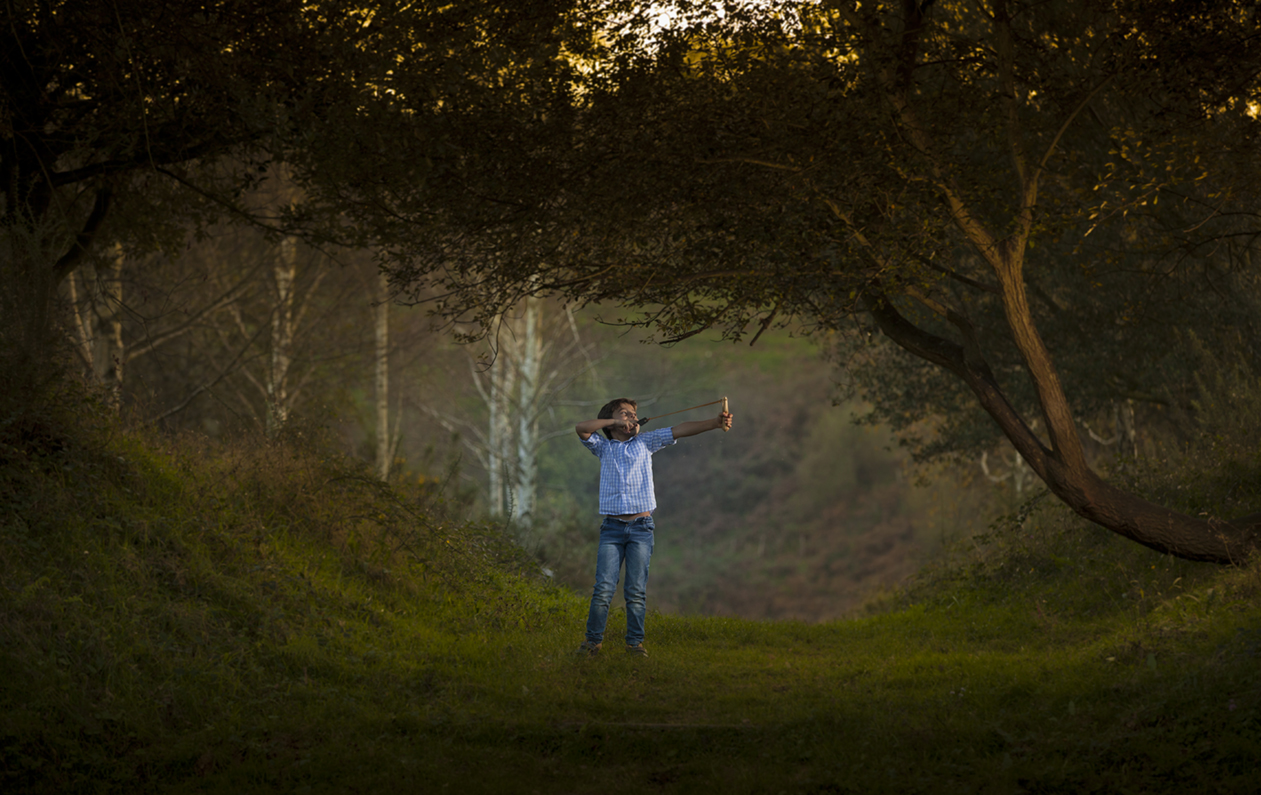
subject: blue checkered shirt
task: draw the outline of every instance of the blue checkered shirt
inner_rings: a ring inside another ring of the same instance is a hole
[[[654,511],[656,505],[651,460],[651,455],[666,446],[676,443],[671,427],[642,433],[625,442],[607,439],[597,431],[581,442],[600,459],[599,513],[603,515],[615,516]]]

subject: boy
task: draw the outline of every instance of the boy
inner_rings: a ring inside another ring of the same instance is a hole
[[[624,591],[627,618],[626,643],[628,653],[647,656],[643,646],[648,570],[654,543],[654,525],[651,513],[656,507],[651,461],[652,454],[681,438],[720,428],[730,429],[734,415],[724,412],[715,419],[682,423],[674,427],[640,433],[636,401],[625,397],[608,402],[598,413],[598,419],[581,422],[575,428],[580,440],[601,462],[599,510],[605,516],[601,529],[595,582],[586,629],[586,639],[578,651],[594,657],[600,651],[609,608],[623,562],[626,568]],[[597,432],[602,430],[608,439],[602,439]]]

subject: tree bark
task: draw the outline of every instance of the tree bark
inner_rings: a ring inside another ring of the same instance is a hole
[[[120,410],[125,356],[122,332],[122,275],[125,257],[122,246],[115,243],[108,268],[97,269],[98,288],[93,291],[92,319],[94,323],[93,344],[93,372],[96,382],[106,390],[106,403],[113,412]]]
[[[267,404],[265,425],[267,437],[272,437],[282,429],[288,418],[289,412],[288,377],[292,361],[292,350],[294,335],[294,310],[298,247],[298,239],[290,236],[282,240],[278,257],[273,267],[273,278],[275,290],[275,303],[271,318],[271,342],[270,361],[266,381],[266,398]]]
[[[514,514],[525,525],[531,524],[534,513],[538,464],[538,430],[537,407],[540,396],[540,370],[543,353],[543,336],[540,327],[541,300],[532,296],[524,300],[524,316],[521,322],[518,348],[519,358],[519,381],[516,400],[517,425]]]
[[[375,315],[375,375],[376,429],[376,467],[378,476],[383,480],[388,479],[391,467],[392,450],[389,423],[389,297],[388,273],[382,271],[378,273]]]
[[[499,348],[490,369],[490,386],[488,396],[488,406],[489,414],[487,432],[488,506],[491,515],[498,516],[504,514],[508,485],[505,480],[509,468],[512,434],[511,419],[513,396],[516,387],[515,338],[511,333],[501,336]]]
[[[1058,137],[1049,143],[1040,161],[1035,162],[1026,147],[1015,83],[1015,59],[1011,17],[1005,0],[993,0],[991,16],[1007,143],[1016,182],[1018,203],[1008,220],[1014,232],[1002,239],[993,233],[955,182],[955,173],[921,117],[912,78],[918,63],[922,7],[911,0],[905,0],[902,34],[894,40],[881,41],[885,32],[868,25],[853,10],[840,11],[861,32],[870,50],[862,55],[878,65],[879,80],[888,88],[887,98],[900,129],[926,164],[924,176],[934,185],[956,228],[990,266],[998,280],[1007,328],[1034,388],[1050,444],[1043,443],[1007,399],[986,361],[969,323],[960,314],[947,310],[944,315],[964,333],[962,345],[923,331],[900,314],[878,283],[863,300],[884,334],[907,351],[946,368],[961,377],[1018,452],[1054,494],[1079,515],[1149,548],[1187,559],[1223,563],[1240,563],[1257,550],[1261,528],[1250,517],[1232,522],[1191,517],[1147,501],[1105,482],[1088,464],[1073,414],[1051,355],[1038,330],[1029,306],[1024,274],[1025,257],[1035,220],[1041,172],[1057,145]],[[1081,109],[1081,105],[1064,119],[1061,133]],[[878,57],[880,50],[894,54],[892,60]]]
[[[921,330],[907,320],[884,295],[866,295],[867,306],[883,333],[908,352],[944,367],[963,379],[987,413],[991,416],[1017,451],[1054,494],[1079,515],[1125,537],[1157,551],[1190,560],[1229,564],[1241,563],[1251,556],[1261,543],[1258,525],[1261,515],[1252,515],[1232,522],[1192,517],[1150,502],[1108,484],[1085,463],[1084,456],[1066,456],[1042,443],[1012,406],[984,362],[967,361],[963,346]],[[1061,390],[1058,397],[1040,392],[1043,407],[1068,415],[1068,406]],[[1043,373],[1042,384],[1053,381]],[[1049,356],[1041,366],[1051,368]]]

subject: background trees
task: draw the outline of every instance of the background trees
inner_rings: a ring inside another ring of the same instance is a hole
[[[530,295],[496,319],[493,328],[482,343],[464,347],[463,361],[436,384],[423,408],[446,429],[461,436],[464,445],[485,475],[485,505],[492,516],[509,516],[525,531],[535,522],[538,497],[540,460],[545,442],[573,433],[567,416],[557,419],[557,403],[577,379],[593,376],[597,354],[569,308]],[[466,364],[467,380],[475,390],[477,408],[461,407],[450,388],[464,380],[456,373]]]
[[[133,3],[9,4],[3,13],[3,78],[6,121],[0,140],[0,157],[5,171],[3,216],[5,327],[5,379],[25,379],[29,373],[45,371],[53,292],[89,253],[111,215],[130,218],[108,240],[153,246],[172,226],[208,207],[173,190],[181,183],[228,189],[251,181],[249,160],[234,168],[214,169],[215,157],[232,149],[257,151],[263,137],[285,123],[277,114],[286,99],[293,106],[311,102],[334,65],[323,61],[313,30],[304,23],[299,4],[221,3],[206,9],[143,0]],[[295,64],[310,56],[304,75],[294,75]]]
[[[261,222],[275,233],[314,235],[312,218],[324,218],[323,237],[353,243],[356,235],[343,222],[355,213],[335,190],[283,208],[279,214],[258,216],[237,200],[280,162],[329,176],[330,184],[373,185],[363,168],[385,163],[396,134],[403,132],[405,156],[433,162],[469,154],[436,118],[436,111],[477,105],[479,95],[499,95],[519,80],[536,79],[548,87],[569,67],[552,57],[560,47],[568,4],[533,3],[525,10],[494,2],[437,7],[404,3],[279,2],[263,4],[225,0],[207,5],[176,0],[130,0],[126,2],[12,3],[0,11],[3,122],[0,126],[0,161],[4,174],[0,228],[3,335],[5,395],[20,411],[40,373],[47,373],[54,324],[53,299],[59,287],[99,244],[120,244],[131,259],[177,244],[186,232],[225,217]],[[409,188],[424,190],[422,177]]]
[[[1130,3],[734,6],[721,19],[684,7],[674,30],[653,27],[640,4],[520,3],[215,6],[139,0],[133,4],[9,9],[3,80],[12,127],[0,127],[8,185],[3,215],[6,395],[30,408],[34,375],[53,369],[47,343],[68,328],[83,371],[147,397],[147,419],[206,429],[253,425],[275,434],[289,415],[335,405],[346,444],[375,459],[379,475],[422,477],[455,447],[419,419],[423,401],[455,427],[483,429],[487,507],[513,503],[530,515],[561,517],[555,493],[533,503],[534,479],[581,471],[542,444],[550,428],[564,430],[562,405],[540,425],[547,334],[537,334],[554,306],[596,303],[604,321],[652,326],[662,341],[698,338],[708,329],[759,347],[779,325],[818,332],[842,365],[851,396],[871,401],[871,422],[894,427],[923,459],[1004,453],[1026,464],[1082,514],[1161,550],[1219,562],[1249,552],[1250,536],[1134,500],[1095,474],[1090,438],[1126,434],[1131,452],[1206,406],[1193,382],[1197,346],[1248,360],[1256,349],[1256,273],[1251,264],[1256,81],[1253,10],[1221,3],[1178,16]],[[734,454],[745,474],[733,486],[700,461],[678,475],[704,524],[735,505],[772,523],[772,506],[812,505],[791,520],[803,558],[823,514],[847,522],[827,499],[784,497],[829,465],[793,440],[788,460],[754,446]],[[399,357],[399,338],[429,333],[382,299],[402,293],[468,333],[500,327],[496,365],[447,403],[420,400],[415,351]],[[876,525],[917,533],[890,497]],[[565,397],[580,402],[641,391],[633,387]],[[736,548],[769,549],[749,535]],[[187,36],[167,21],[187,17]]]
[[[1124,400],[1159,408],[1183,401],[1188,364],[1177,341],[1191,333],[1250,350],[1255,342],[1255,275],[1245,264],[1253,205],[1233,163],[1253,145],[1257,84],[1256,11],[1244,5],[1218,4],[1175,13],[1122,2],[1075,4],[837,4],[735,8],[723,19],[694,15],[684,28],[662,34],[625,29],[595,72],[569,138],[538,146],[513,175],[552,161],[556,176],[533,198],[510,186],[499,195],[512,210],[474,209],[465,221],[497,233],[482,249],[496,276],[446,267],[438,273],[457,294],[445,310],[484,312],[531,284],[581,300],[622,301],[672,340],[717,327],[736,340],[790,319],[853,334],[851,375],[889,416],[905,424],[942,410],[952,418],[947,445],[925,445],[925,453],[989,444],[970,417],[982,410],[1050,489],[1082,515],[1141,543],[1194,559],[1229,561],[1251,553],[1251,519],[1232,524],[1173,513],[1117,490],[1090,467],[1080,425]],[[418,251],[399,259],[404,279],[431,275]],[[882,354],[872,331],[904,353]]]

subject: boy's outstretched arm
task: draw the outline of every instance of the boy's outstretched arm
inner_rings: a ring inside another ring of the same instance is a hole
[[[720,413],[715,419],[686,422],[672,427],[673,437],[677,439],[695,435],[707,431],[721,429],[731,429],[733,418],[732,413]]]

